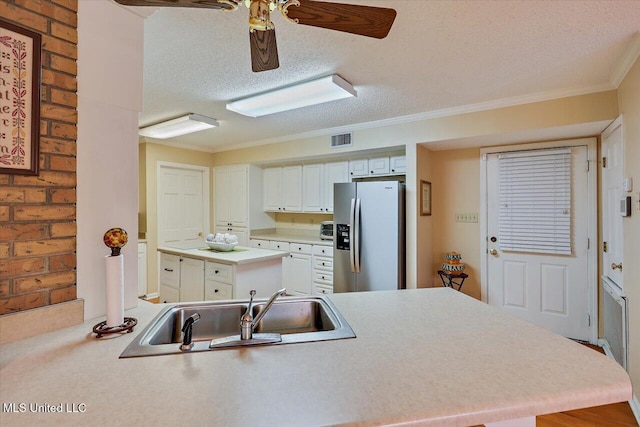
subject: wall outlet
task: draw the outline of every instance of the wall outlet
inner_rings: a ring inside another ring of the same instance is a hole
[[[467,212],[463,213],[456,213],[455,216],[455,222],[472,223],[477,223],[478,221],[477,216],[478,216],[477,212]]]

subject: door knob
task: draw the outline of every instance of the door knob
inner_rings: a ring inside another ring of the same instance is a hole
[[[201,233],[200,231],[198,234],[199,237],[202,237],[203,235],[202,231]]]
[[[616,264],[617,263],[612,263],[611,265],[611,269],[613,270],[620,269],[618,270],[622,271],[622,263]]]
[[[489,253],[492,255],[496,256],[498,253],[496,249],[490,249]]]

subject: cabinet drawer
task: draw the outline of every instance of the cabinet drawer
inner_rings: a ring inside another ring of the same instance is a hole
[[[321,257],[313,255],[313,269],[333,271],[333,259],[328,257]]]
[[[179,290],[172,287],[160,284],[159,299],[160,303],[176,303],[180,301]]]
[[[278,241],[270,241],[269,244],[269,249],[282,251],[289,252],[289,248],[290,244],[288,242]]]
[[[205,281],[205,300],[214,300],[233,299],[233,286],[230,284],[209,280]]]
[[[317,245],[313,245],[313,255],[333,257],[333,246]]]
[[[316,294],[332,294],[333,292],[333,287],[331,286],[322,285],[315,283],[314,282],[313,289],[313,293]]]
[[[289,248],[289,252],[293,253],[308,254],[312,254],[312,245],[306,244],[295,243],[292,242]]]
[[[254,248],[269,249],[270,247],[270,242],[267,240],[251,239],[250,244],[251,247]]]
[[[206,262],[205,276],[206,280],[212,280],[225,283],[232,284],[233,282],[233,266],[214,262]]]
[[[332,286],[333,284],[333,273],[331,272],[322,271],[314,270],[313,275],[313,279],[314,283],[327,284]]]
[[[179,289],[180,285],[180,259],[177,255],[173,255],[162,253],[161,260],[160,283],[170,286],[174,288]]]

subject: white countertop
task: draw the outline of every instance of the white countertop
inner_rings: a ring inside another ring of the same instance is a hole
[[[273,229],[275,230],[265,231],[258,230],[254,232],[251,232],[250,238],[253,239],[277,241],[282,241],[318,245],[330,246],[334,245],[332,240],[322,240],[319,236],[319,231],[309,230],[283,229]]]
[[[222,252],[211,250],[205,246],[198,248],[186,248],[186,249],[166,247],[159,247],[157,250],[161,252],[209,261],[213,261],[225,264],[234,264],[236,265],[247,264],[281,258],[287,256],[288,252],[264,249],[237,246],[233,251],[227,252]]]
[[[0,353],[0,394],[2,403],[26,404],[26,413],[1,413],[3,426],[60,425],[68,426],[165,425],[267,426],[348,424],[369,425],[418,422],[422,425],[471,425],[625,401],[631,399],[631,383],[625,371],[611,359],[586,347],[510,316],[449,288],[335,294],[330,297],[356,333],[358,338],[323,342],[247,348],[141,358],[117,359],[123,350],[163,306],[141,302],[139,307],[125,314],[140,320],[134,333],[97,339],[90,333],[93,325],[103,319],[96,319],[77,326],[1,346]],[[83,413],[31,413],[28,404],[62,405],[63,412],[82,403]]]

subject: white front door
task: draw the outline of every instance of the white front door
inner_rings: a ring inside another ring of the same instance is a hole
[[[160,164],[158,171],[158,246],[195,247],[202,243],[204,233],[208,231],[208,170],[200,167],[196,167],[167,164]]]
[[[562,153],[566,177],[564,195],[560,195],[558,169],[548,173],[536,169],[540,166],[527,166],[512,173],[505,165],[504,159],[514,153],[495,153],[486,155],[486,185],[487,253],[486,258],[487,302],[513,315],[532,322],[567,337],[588,341],[593,337],[590,315],[590,284],[594,281],[589,279],[591,242],[595,243],[594,236],[590,236],[590,218],[589,209],[593,209],[588,196],[590,189],[588,174],[595,173],[593,166],[588,173],[588,150],[586,146],[573,146]],[[516,192],[507,202],[505,196],[511,190],[504,190],[519,172],[523,174],[526,184],[518,184]],[[521,203],[527,204],[526,213],[522,219],[515,214],[505,212]],[[528,152],[520,151],[514,156],[523,156],[532,159],[549,150],[537,150]],[[551,228],[539,228],[539,222],[549,223],[549,216],[553,217]],[[553,203],[553,209],[541,208],[548,203]],[[527,233],[521,231],[530,228],[534,231]],[[529,167],[535,168],[536,172],[528,172]],[[502,166],[502,179],[499,175]],[[537,224],[530,227],[532,221]]]
[[[620,201],[625,195],[622,187],[623,175],[623,153],[622,120],[617,118],[602,134],[602,205],[603,275],[623,289],[622,261],[623,257],[623,218],[620,214]]]

